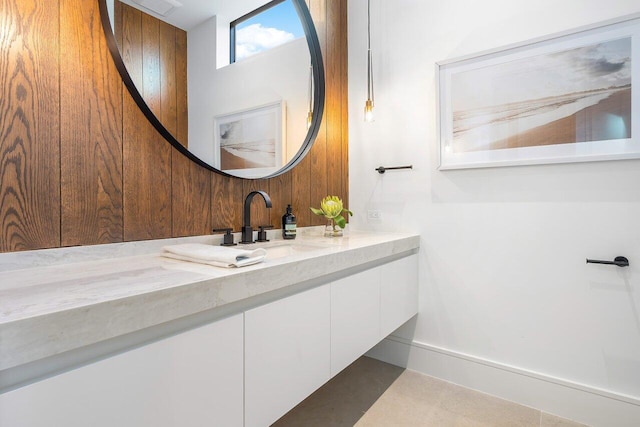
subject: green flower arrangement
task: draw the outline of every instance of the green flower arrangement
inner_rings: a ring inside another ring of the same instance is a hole
[[[329,220],[329,225],[327,225],[327,233],[329,230],[329,226],[334,234],[338,234],[338,230],[334,229],[336,224],[342,229],[344,229],[346,225],[346,218],[342,215],[344,211],[349,215],[353,216],[353,213],[344,207],[341,199],[336,196],[328,196],[322,199],[320,209],[310,207],[311,211],[318,216],[323,216]]]

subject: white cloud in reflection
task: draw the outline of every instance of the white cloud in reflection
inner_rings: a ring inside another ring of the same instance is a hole
[[[293,40],[295,38],[293,34],[276,28],[263,27],[260,23],[253,24],[238,30],[236,33],[236,60],[242,59],[257,53],[274,47]]]

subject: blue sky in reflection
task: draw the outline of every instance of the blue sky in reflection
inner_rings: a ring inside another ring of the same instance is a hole
[[[304,32],[296,10],[291,0],[287,0],[258,14],[253,17],[246,20],[236,26],[236,60],[240,60],[255,54],[272,48],[304,36]]]

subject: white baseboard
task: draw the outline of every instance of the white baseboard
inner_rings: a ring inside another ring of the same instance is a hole
[[[557,378],[434,346],[393,336],[389,336],[366,354],[368,356],[472,389],[595,427],[640,427],[640,399],[633,397]]]

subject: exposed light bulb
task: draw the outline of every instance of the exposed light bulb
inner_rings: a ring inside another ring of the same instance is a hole
[[[314,87],[313,84],[313,68],[312,63],[309,68],[309,73],[308,96],[308,100],[309,102],[307,120],[307,129],[310,129],[313,121],[313,99],[314,101],[313,92]]]
[[[371,47],[371,41],[370,26],[371,22],[370,15],[370,0],[368,0],[367,3],[367,98],[364,109],[365,117],[364,117],[366,122],[373,122],[374,93],[373,74],[372,56]]]
[[[374,117],[373,114],[373,101],[369,98],[365,103],[364,113],[365,115],[365,121],[368,122],[372,122]]]

